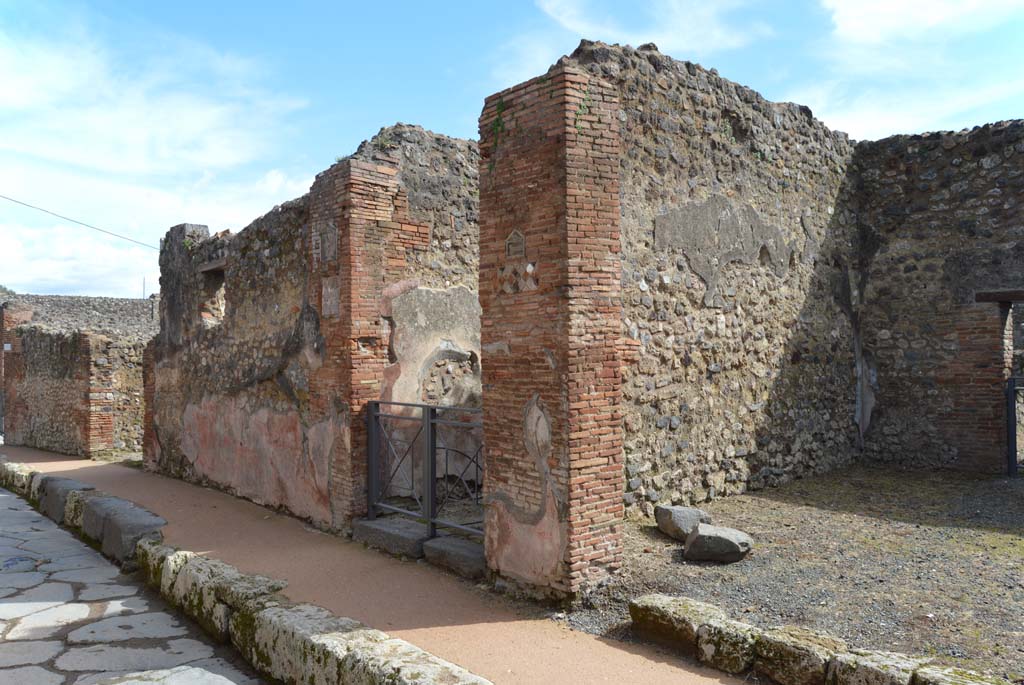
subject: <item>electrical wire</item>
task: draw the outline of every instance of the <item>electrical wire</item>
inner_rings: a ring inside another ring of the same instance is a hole
[[[159,251],[159,248],[149,244],[141,242],[132,238],[115,233],[95,226],[57,213],[44,208],[33,205],[5,195],[0,194],[0,198],[53,216],[111,236],[125,240],[136,244],[145,247]]]

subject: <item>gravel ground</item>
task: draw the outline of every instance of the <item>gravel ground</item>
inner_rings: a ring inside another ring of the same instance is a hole
[[[651,592],[688,596],[727,608],[739,619],[762,626],[790,624],[814,628],[844,638],[853,646],[928,655],[941,662],[994,673],[1024,683],[1024,479],[986,478],[945,471],[907,472],[860,466],[794,482],[779,488],[716,501],[705,506],[717,524],[743,529],[755,538],[755,549],[743,562],[724,566],[682,561],[682,545],[661,534],[649,520],[627,524],[624,570],[612,583],[585,599],[582,606],[564,618],[572,627],[612,637],[628,638],[628,599]]]

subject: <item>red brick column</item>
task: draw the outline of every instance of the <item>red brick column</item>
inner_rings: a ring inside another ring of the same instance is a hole
[[[956,356],[939,375],[938,381],[954,404],[942,423],[941,429],[946,439],[958,452],[955,467],[988,472],[1004,472],[1006,463],[1006,418],[1005,381],[1011,375],[1013,348],[1012,321],[1009,304],[977,303],[958,307],[953,314],[953,329],[957,337],[958,350]]]
[[[486,550],[489,566],[500,574],[545,593],[569,594],[620,565],[623,483],[620,402],[621,369],[619,344],[621,321],[618,100],[611,87],[573,68],[559,64],[543,76],[487,98],[481,118],[480,285],[486,477]]]
[[[85,456],[92,456],[101,452],[113,449],[114,444],[113,435],[114,431],[113,374],[112,364],[109,354],[110,340],[102,336],[89,333],[78,333],[78,369],[75,376],[75,384],[83,388],[85,397],[83,416],[80,424],[83,436],[83,452]]]
[[[156,383],[155,372],[155,360],[157,339],[153,338],[149,341],[144,349],[142,362],[143,392],[143,451],[144,463],[147,469],[156,469],[157,464],[159,444],[156,437],[154,417],[155,407],[155,387]]]
[[[397,161],[378,163],[349,158],[317,176],[310,195],[311,227],[307,252],[310,264],[308,299],[319,315],[320,332],[324,342],[323,362],[310,381],[310,407],[313,422],[337,413],[348,428],[343,440],[336,440],[332,451],[331,500],[335,528],[343,528],[366,511],[366,450],[365,409],[367,402],[380,398],[384,371],[388,364],[389,330],[381,312],[381,297],[385,286],[401,279],[407,264],[406,250],[425,248],[429,243],[429,227],[413,223],[408,217],[407,201],[399,186]]]

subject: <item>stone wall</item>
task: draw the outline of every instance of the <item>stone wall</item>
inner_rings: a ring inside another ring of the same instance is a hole
[[[867,453],[874,458],[914,466],[952,466],[988,471],[1002,471],[1005,463],[1005,424],[1002,385],[1011,370],[1013,344],[1008,305],[1021,294],[989,297],[985,294],[1024,290],[1024,122],[1018,121],[983,126],[969,131],[898,137],[857,145],[858,171],[863,184],[860,217],[864,248],[862,278],[864,345],[877,364],[878,392],[877,426],[867,440]]]
[[[446,400],[479,403],[479,318],[476,291],[477,238],[476,145],[400,125],[385,130],[317,177],[308,195],[277,208],[238,233],[209,236],[205,226],[183,225],[170,229],[161,253],[161,331],[147,358],[147,391],[153,395],[152,422],[146,441],[147,466],[176,476],[212,484],[267,505],[279,506],[326,527],[346,528],[352,517],[365,511],[365,426],[362,410],[368,400],[420,401],[429,383],[442,384],[437,363],[448,358],[471,369],[469,380],[460,365],[460,391]]]
[[[846,176],[854,148],[844,134],[830,131],[801,106],[768,102],[753,91],[694,64],[671,59],[648,45],[636,49],[584,41],[570,60],[614,85],[621,99],[622,277],[624,346],[632,358],[624,368],[623,401],[628,503],[650,513],[653,504],[699,502],[805,474],[827,470],[850,459],[855,441],[856,384],[852,326],[844,299],[846,274],[853,260],[850,217],[844,199],[852,193]]]
[[[141,449],[143,422],[141,352],[146,340],[155,332],[156,298],[143,300],[54,296],[19,295],[8,298],[0,307],[1,320],[0,335],[5,347],[2,375],[5,444],[31,446],[73,455],[90,456],[112,451],[137,451]]]
[[[8,337],[13,348],[7,353],[5,388],[7,414],[5,418],[5,444],[30,446],[66,454],[85,455],[89,450],[89,395],[91,371],[89,336],[79,333],[50,332],[39,328],[23,327]]]

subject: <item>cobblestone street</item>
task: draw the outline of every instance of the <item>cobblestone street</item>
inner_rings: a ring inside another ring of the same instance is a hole
[[[122,575],[116,566],[6,490],[0,489],[0,632],[0,685],[78,685],[164,683],[168,685],[256,685],[260,681],[246,672],[230,649],[211,645],[197,628],[180,618],[130,577]]]

